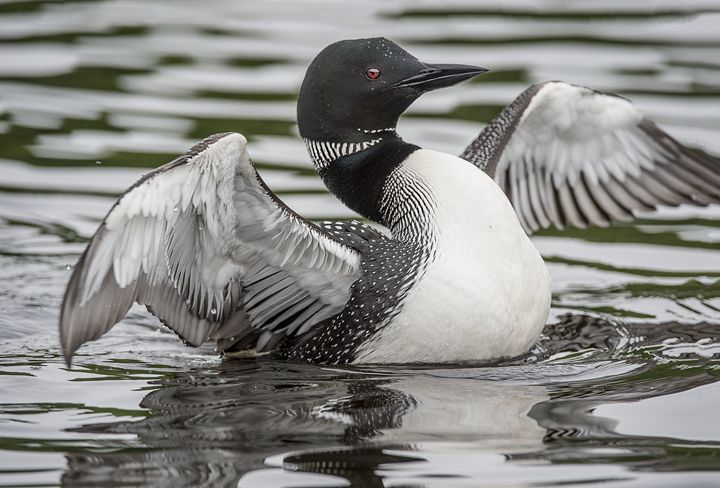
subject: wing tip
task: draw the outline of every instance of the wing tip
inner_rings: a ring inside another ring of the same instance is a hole
[[[63,345],[61,347],[64,360],[65,363],[68,369],[72,369],[72,360],[76,349],[70,348]]]
[[[69,323],[65,316],[65,307],[63,302],[63,308],[59,325],[60,343],[60,349],[66,365],[70,369],[72,366],[72,359],[76,351],[82,344],[82,342],[78,343],[76,339],[71,338],[72,335],[67,324]]]
[[[71,368],[72,362],[72,358],[79,345],[72,343],[69,336],[71,335],[70,324],[71,323],[70,312],[77,302],[79,287],[80,276],[84,267],[85,257],[90,246],[90,242],[73,268],[73,271],[67,284],[60,309],[60,315],[58,327],[60,342],[60,348],[66,364],[68,368]]]

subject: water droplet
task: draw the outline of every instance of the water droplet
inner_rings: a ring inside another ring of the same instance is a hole
[[[102,162],[98,160],[94,163],[97,165],[101,165],[102,163]]]
[[[175,212],[178,212],[179,210],[179,208],[176,204],[173,208],[174,213]]]
[[[66,270],[70,270],[74,267],[72,265],[68,264],[66,264],[65,267]]]
[[[217,310],[215,308],[211,308],[210,312],[212,315],[216,315],[217,314]]]

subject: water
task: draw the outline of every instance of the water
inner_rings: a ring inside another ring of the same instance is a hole
[[[528,359],[495,366],[331,368],[263,361],[220,361],[210,346],[189,350],[138,310],[102,340],[81,349],[71,371],[63,365],[57,344],[57,311],[70,267],[117,194],[150,168],[168,160],[210,133],[231,130],[243,132],[268,184],[292,207],[310,218],[347,218],[352,214],[330,196],[313,173],[294,124],[294,97],[307,63],[321,47],[339,38],[386,35],[428,61],[480,64],[494,70],[475,81],[421,98],[398,128],[406,139],[457,155],[492,115],[533,81],[563,79],[625,94],[673,135],[720,154],[720,2],[714,1],[415,1],[210,2],[109,0],[52,2],[0,1],[0,396],[0,486],[553,486],[720,486],[720,223],[720,207],[667,209],[609,229],[544,233],[533,238],[549,265],[553,281],[552,326]]]

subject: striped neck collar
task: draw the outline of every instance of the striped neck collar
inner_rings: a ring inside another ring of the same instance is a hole
[[[388,129],[359,130],[360,133],[378,136],[361,142],[341,142],[319,141],[303,138],[308,152],[317,171],[320,171],[326,168],[334,161],[342,157],[358,153],[367,149],[381,142],[384,138],[382,133],[394,133],[396,128],[386,128]]]

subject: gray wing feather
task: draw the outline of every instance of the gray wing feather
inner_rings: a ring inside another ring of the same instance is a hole
[[[531,86],[498,115],[467,148],[462,156],[487,172],[503,188],[517,212],[520,222],[528,233],[553,226],[561,229],[569,225],[582,228],[589,225],[606,226],[615,220],[628,221],[634,217],[634,212],[653,210],[659,205],[676,206],[682,204],[704,205],[720,202],[720,160],[702,151],[685,147],[651,122],[629,101],[621,97],[562,82],[547,82]]]
[[[150,173],[127,191],[112,208],[91,240],[71,276],[62,305],[60,324],[61,342],[67,363],[80,345],[101,336],[123,317],[134,302],[143,304],[164,323],[190,344],[198,345],[211,338],[224,339],[227,345],[243,340],[250,346],[269,347],[277,343],[277,338],[307,328],[341,310],[349,295],[349,288],[359,275],[359,253],[293,212],[273,195],[258,175],[246,152],[244,136],[228,133],[209,137],[182,156]]]

